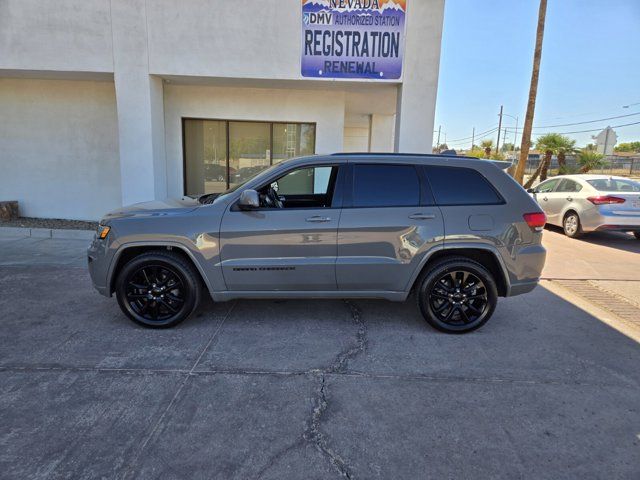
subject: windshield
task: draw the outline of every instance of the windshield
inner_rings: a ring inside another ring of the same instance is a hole
[[[632,180],[611,178],[607,178],[603,179],[599,179],[587,180],[587,182],[597,190],[604,192],[640,192],[640,183]]]

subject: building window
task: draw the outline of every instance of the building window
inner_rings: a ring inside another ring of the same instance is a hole
[[[315,124],[303,123],[249,122],[242,121],[183,119],[184,171],[185,195],[193,195],[222,192],[230,187],[244,182],[263,169],[289,158],[312,154],[315,150]]]
[[[309,155],[314,153],[315,139],[315,125],[311,124],[273,124],[273,164],[278,163],[283,160],[299,156]]]

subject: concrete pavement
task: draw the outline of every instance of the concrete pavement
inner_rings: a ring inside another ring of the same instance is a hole
[[[543,237],[543,243],[547,249],[547,260],[543,273],[543,277],[549,279],[579,279],[620,281],[625,280],[640,281],[640,241],[630,234],[609,232],[609,233],[594,232],[577,239],[568,238],[562,233],[562,229],[548,226],[545,230]]]
[[[242,301],[224,304],[204,303],[195,316],[173,330],[153,331],[136,326],[121,314],[114,299],[103,298],[91,289],[85,267],[79,267],[80,245],[58,258],[42,244],[12,245],[0,249],[0,425],[0,470],[2,478],[408,478],[636,478],[640,470],[640,345],[543,287],[523,297],[501,300],[494,317],[481,330],[461,337],[436,333],[421,319],[413,301],[401,304],[378,301]],[[33,266],[25,264],[30,248],[38,249]]]

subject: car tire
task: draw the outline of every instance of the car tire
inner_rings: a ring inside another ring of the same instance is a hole
[[[131,320],[146,327],[155,328],[167,328],[175,326],[190,316],[199,304],[202,289],[199,274],[193,265],[179,254],[169,251],[155,251],[136,256],[123,267],[116,280],[115,291],[120,308]]]
[[[418,306],[423,317],[431,326],[442,332],[454,334],[460,334],[470,332],[483,326],[491,317],[496,307],[498,295],[496,282],[491,273],[479,263],[464,257],[453,257],[439,261],[420,277],[416,294]]]
[[[566,213],[563,219],[563,229],[566,236],[572,238],[577,238],[582,237],[583,233],[579,216],[576,212],[571,211]]]
[[[634,233],[633,231],[633,235],[634,235],[636,239],[640,240],[640,231],[635,231]]]

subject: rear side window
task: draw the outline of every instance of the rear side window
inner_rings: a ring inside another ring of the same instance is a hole
[[[377,165],[355,164],[353,168],[353,207],[389,207],[418,206],[420,202],[420,186],[416,168],[410,165]]]
[[[597,190],[604,192],[640,192],[640,183],[632,180],[609,178],[607,179],[601,179],[587,180],[587,182]]]
[[[475,170],[469,168],[453,167],[427,166],[425,168],[427,177],[431,186],[435,200],[438,205],[476,205],[499,204],[503,203],[503,200],[485,177]]]

